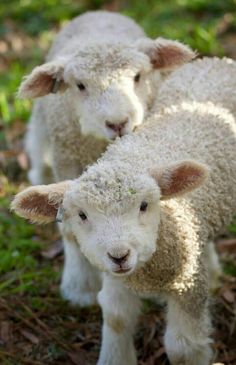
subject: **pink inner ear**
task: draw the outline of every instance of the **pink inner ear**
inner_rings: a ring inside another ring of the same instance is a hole
[[[54,82],[53,76],[45,73],[41,73],[37,75],[26,85],[26,87],[25,92],[30,93],[31,93],[32,97],[37,96],[42,96],[46,95],[51,92]]]
[[[178,194],[178,193],[187,189],[196,182],[203,176],[203,173],[200,168],[196,168],[195,166],[191,165],[180,165],[180,166],[173,170],[170,174],[169,181],[167,184],[163,184],[161,187],[162,194],[165,196]]]
[[[172,67],[177,66],[185,62],[189,61],[189,57],[190,55],[185,51],[177,46],[173,45],[166,45],[158,47],[156,49],[152,51],[151,56],[151,62],[154,68],[157,69],[168,68]]]
[[[59,204],[50,204],[48,200],[48,195],[40,194],[36,192],[29,197],[23,198],[20,203],[19,208],[25,211],[32,211],[37,214],[44,216],[48,216],[52,217],[56,216]]]

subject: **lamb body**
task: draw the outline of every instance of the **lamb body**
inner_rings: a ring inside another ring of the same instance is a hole
[[[189,48],[177,42],[160,39],[154,40],[146,38],[142,29],[132,20],[119,14],[101,11],[84,14],[71,21],[58,35],[47,57],[46,63],[34,69],[22,84],[19,91],[20,96],[33,98],[41,97],[35,102],[26,138],[26,149],[31,161],[31,168],[29,178],[32,184],[38,184],[75,178],[90,164],[96,161],[106,147],[109,140],[130,132],[143,121],[145,115],[153,104],[154,96],[162,78],[160,71],[171,69],[193,58],[194,54]],[[73,241],[63,237],[65,250],[65,266],[61,288],[64,297],[79,305],[93,304],[99,285],[88,262],[80,255]],[[52,177],[51,166],[54,172]],[[86,293],[86,287],[90,289]]]
[[[77,180],[41,187],[33,187],[19,194],[13,203],[13,208],[22,216],[38,222],[46,222],[54,219],[61,204],[64,210],[64,229],[73,234],[84,254],[90,262],[104,272],[103,287],[99,296],[104,318],[102,347],[98,365],[136,365],[136,358],[132,338],[140,309],[139,296],[163,294],[168,301],[167,324],[165,343],[167,353],[172,365],[209,365],[211,356],[209,344],[210,324],[207,308],[208,288],[208,244],[230,221],[235,213],[236,199],[236,111],[234,105],[236,85],[236,64],[233,60],[203,59],[183,67],[170,76],[160,90],[158,109],[163,108],[162,113],[156,113],[132,135],[126,136],[109,146],[107,152]],[[208,166],[208,179],[204,166]]]
[[[236,110],[233,102],[236,98],[234,73],[236,69],[235,61],[227,60],[213,60],[205,59],[183,67],[167,80],[160,90],[160,108],[166,105],[161,114],[153,114],[145,126],[132,136],[127,136],[110,147],[98,163],[88,169],[76,183],[68,194],[79,204],[84,200],[95,208],[109,214],[117,209],[117,201],[135,200],[135,192],[141,189],[136,187],[138,176],[147,174],[155,165],[160,169],[182,160],[195,159],[210,167],[210,175],[205,185],[185,198],[168,200],[161,203],[162,215],[159,234],[158,249],[148,264],[134,274],[127,277],[126,281],[139,292],[151,293],[170,285],[176,288],[179,276],[175,269],[180,270],[180,291],[187,290],[191,284],[188,270],[183,270],[181,262],[191,266],[202,250],[202,246],[210,239],[214,238],[230,221],[235,211],[236,188],[234,183],[236,179],[235,169],[236,165],[235,158],[235,120]],[[197,79],[199,73],[205,68],[208,74],[208,66],[211,65],[213,77],[205,75],[205,85],[199,83],[195,92],[194,82],[184,84],[184,75],[191,74]],[[202,101],[198,103],[198,86],[202,85],[201,95]],[[226,77],[228,82],[225,88],[221,86]],[[218,87],[211,86],[214,79]],[[182,275],[186,273],[186,281]],[[216,102],[214,103],[214,89]],[[179,90],[176,86],[178,80]],[[158,260],[159,254],[162,260]],[[143,183],[143,190],[146,191]]]

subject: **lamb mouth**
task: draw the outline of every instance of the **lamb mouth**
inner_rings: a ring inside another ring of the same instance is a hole
[[[125,268],[127,269],[121,268],[120,268],[116,270],[113,270],[113,273],[118,274],[125,274],[131,271],[131,268]]]

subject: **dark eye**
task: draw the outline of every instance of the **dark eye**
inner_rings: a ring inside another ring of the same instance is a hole
[[[134,80],[137,84],[140,80],[140,76],[141,77],[140,73],[137,73],[134,78]]]
[[[78,83],[77,86],[78,87],[80,91],[84,91],[86,89],[83,83]]]
[[[88,219],[87,218],[86,214],[82,211],[80,211],[79,214],[79,216],[83,222],[84,221]]]
[[[140,210],[141,212],[145,212],[147,210],[148,204],[147,202],[143,201],[140,206]]]

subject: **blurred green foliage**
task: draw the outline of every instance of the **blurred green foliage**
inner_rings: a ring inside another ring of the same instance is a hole
[[[12,214],[9,210],[10,200],[8,194],[12,194],[17,191],[10,185],[6,184],[4,187],[6,196],[0,199],[0,255],[1,259],[0,272],[0,294],[9,293],[20,293],[26,291],[31,294],[36,294],[47,287],[48,280],[49,276],[52,283],[53,279],[58,280],[59,274],[46,262],[40,262],[40,253],[42,250],[42,242],[39,241],[35,233],[35,226],[29,224],[20,218]]]
[[[118,10],[125,14],[130,16],[140,23],[151,37],[161,36],[184,41],[202,54],[215,55],[223,55],[223,50],[217,37],[226,18],[230,20],[230,28],[236,28],[236,7],[235,0],[148,0],[144,1],[136,0],[122,1],[88,0],[10,0],[0,0],[0,36],[4,38],[12,27],[12,24],[32,40],[31,53],[26,56],[24,54],[14,57],[7,72],[0,76],[0,110],[2,119],[4,123],[14,122],[17,118],[27,120],[31,106],[28,101],[19,101],[14,97],[21,78],[36,65],[42,62],[45,51],[49,46],[56,30],[64,22],[85,11],[105,7]],[[40,51],[40,45],[43,41],[44,49]]]

